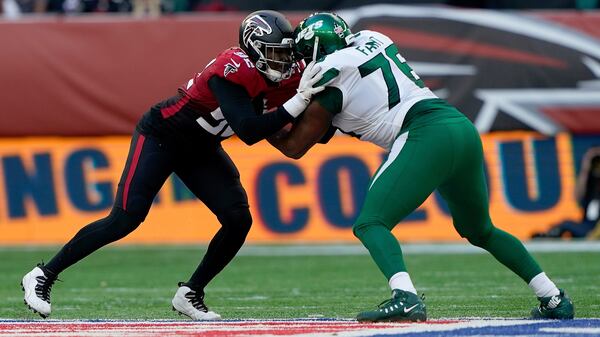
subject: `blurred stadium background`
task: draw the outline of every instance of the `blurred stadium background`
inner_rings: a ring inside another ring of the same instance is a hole
[[[314,10],[335,10],[350,23],[353,30],[374,29],[389,35],[426,84],[469,116],[482,133],[492,213],[495,224],[524,240],[564,222],[582,223],[583,213],[598,218],[599,207],[587,209],[590,194],[575,193],[586,151],[600,146],[600,21],[599,0],[505,1],[424,1],[292,0],[287,1],[195,0],[2,0],[0,33],[0,239],[2,263],[6,268],[0,289],[6,297],[3,307],[20,301],[16,285],[22,274],[41,258],[50,258],[55,249],[35,247],[64,244],[81,226],[105,215],[110,208],[136,121],[153,103],[170,96],[223,49],[237,44],[239,22],[251,11],[264,8],[283,11],[294,24]],[[367,182],[385,154],[378,148],[338,134],[330,144],[318,146],[299,162],[285,158],[263,141],[251,148],[234,138],[223,142],[238,167],[249,196],[254,223],[246,245],[319,244],[358,244],[350,229],[363,200]],[[205,245],[219,227],[216,219],[174,176],[164,186],[144,224],[117,244],[186,245],[180,249],[189,255],[189,245]],[[402,243],[444,242],[463,243],[452,227],[447,208],[438,195],[433,195],[394,230]],[[591,241],[581,246],[553,246],[545,249],[560,253],[561,249],[599,251],[598,245]],[[598,252],[568,257],[561,265],[572,266],[574,261],[598,261]],[[105,273],[124,272],[109,269],[127,259],[93,260]],[[370,280],[378,286],[373,302],[382,295],[385,283],[370,266]],[[600,284],[597,269],[583,266],[582,274],[592,270],[589,286]],[[592,318],[600,308],[598,297],[593,295],[587,315]],[[179,272],[192,269],[202,252],[197,252]],[[11,309],[0,313],[0,317],[23,317],[23,312]],[[256,317],[246,311],[230,309],[233,316]],[[549,266],[562,254],[541,259]],[[334,315],[352,317],[352,309]],[[435,288],[437,278],[423,282]],[[173,287],[165,289],[166,304]],[[599,234],[590,227],[589,238]],[[444,264],[438,264],[438,272],[443,273]],[[91,261],[80,268],[92,268]],[[151,282],[147,286],[168,286]],[[523,286],[518,296],[527,293]]]

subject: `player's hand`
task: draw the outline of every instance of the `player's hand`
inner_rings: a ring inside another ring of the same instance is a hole
[[[310,101],[313,95],[320,92],[325,89],[325,85],[320,85],[316,87],[312,87],[321,80],[323,75],[320,71],[321,67],[314,62],[316,61],[311,61],[307,66],[304,71],[299,84],[297,91],[307,103]]]
[[[325,89],[325,83],[321,84],[317,87],[313,87],[322,79],[321,67],[313,61],[305,68],[297,90],[297,94],[293,96],[290,100],[283,104],[284,109],[294,118],[298,117],[306,108],[309,104],[313,95],[317,94]]]

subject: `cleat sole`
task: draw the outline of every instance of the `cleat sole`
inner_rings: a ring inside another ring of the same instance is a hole
[[[183,313],[179,311],[173,306],[172,307],[172,311],[178,312],[176,313],[181,316],[182,314],[183,316]]]

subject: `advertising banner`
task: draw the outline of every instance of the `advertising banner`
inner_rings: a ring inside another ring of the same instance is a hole
[[[366,29],[381,32],[392,39],[405,59],[431,89],[457,107],[470,118],[482,133],[501,130],[533,130],[549,135],[564,131],[580,134],[600,134],[600,15],[596,12],[564,11],[560,12],[502,11],[413,6],[372,5],[339,12],[357,32]]]
[[[329,144],[316,146],[304,157],[297,161],[286,158],[264,141],[250,147],[235,139],[224,142],[224,146],[238,167],[249,198],[254,224],[247,241],[257,243],[317,242],[356,242],[351,228],[361,206],[370,178],[386,155],[379,147],[344,136],[336,136]],[[63,244],[83,226],[108,214],[129,146],[129,137],[112,137],[0,139],[0,244]],[[579,220],[581,212],[575,199],[575,178],[582,155],[590,146],[600,144],[600,137],[573,137],[565,133],[550,137],[528,132],[487,133],[483,138],[492,217],[495,224],[525,240],[532,232],[542,230],[565,219]],[[216,217],[184,187],[178,177],[172,176],[163,186],[145,222],[135,231],[119,242],[128,243],[189,243],[208,242],[219,227]],[[461,240],[454,230],[445,202],[436,193],[393,230],[396,236],[402,241]]]

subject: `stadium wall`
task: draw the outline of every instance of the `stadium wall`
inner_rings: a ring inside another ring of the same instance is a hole
[[[330,144],[317,146],[302,160],[296,161],[285,158],[264,141],[250,147],[235,139],[226,141],[224,145],[240,169],[243,181],[249,196],[254,222],[248,241],[261,243],[339,241],[355,241],[350,228],[363,200],[369,178],[386,155],[379,148],[344,136],[337,136]],[[129,145],[129,137],[0,139],[0,244],[41,244],[62,243],[73,235],[84,225],[106,215],[109,210]],[[483,137],[492,216],[496,225],[526,239],[533,231],[545,229],[552,224],[567,219],[579,219],[580,213],[574,195],[575,173],[584,151],[592,144],[600,144],[600,137],[563,134],[549,137],[529,132],[489,133]],[[207,242],[218,229],[218,222],[203,204],[195,199],[176,177],[171,177],[163,187],[146,221],[121,243],[180,243]],[[395,234],[403,241],[460,240],[453,229],[447,208],[439,196],[435,193],[415,212],[396,227]]]
[[[170,96],[223,49],[237,44],[238,25],[245,13],[175,16],[141,20],[111,16],[28,18],[18,21],[0,21],[0,181],[0,244],[42,244],[63,243],[82,226],[108,213],[127,151],[130,134],[141,114],[157,101]],[[578,220],[581,214],[574,196],[574,181],[581,157],[588,147],[600,144],[600,14],[576,12],[500,12],[412,6],[368,6],[340,11],[354,29],[377,29],[392,37],[415,70],[437,94],[459,107],[483,133],[492,213],[495,223],[522,238],[566,219]],[[320,146],[299,162],[286,159],[263,142],[249,148],[234,138],[224,144],[240,169],[255,219],[249,242],[355,241],[350,228],[362,201],[369,178],[385,155],[379,148],[337,135],[330,145]],[[207,242],[219,227],[214,216],[182,186],[175,177],[166,183],[144,225],[121,242],[130,243]],[[459,240],[443,203],[436,194],[394,230],[399,238],[406,241]],[[295,24],[306,13],[293,13],[288,16]]]
[[[129,135],[140,115],[156,102],[171,96],[223,49],[237,45],[239,24],[245,13],[172,16],[145,20],[106,16],[37,18],[0,22],[0,119],[0,137],[29,136],[84,136]],[[520,129],[535,130],[545,134],[567,131],[579,134],[600,134],[600,30],[600,12],[502,12],[429,7],[380,5],[339,11],[355,31],[373,28],[390,36],[414,69],[437,94],[459,107],[483,132]],[[305,14],[289,14],[290,21],[298,22]]]

